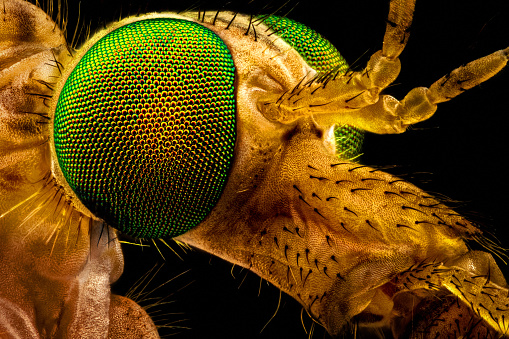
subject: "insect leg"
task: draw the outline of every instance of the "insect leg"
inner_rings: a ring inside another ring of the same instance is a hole
[[[502,273],[489,253],[478,251],[471,251],[446,263],[434,262],[424,262],[411,268],[400,274],[391,282],[398,291],[394,298],[397,309],[404,309],[408,307],[408,297],[404,294],[412,290],[415,302],[415,297],[419,298],[424,296],[430,300],[440,295],[457,300],[457,310],[453,310],[449,305],[437,314],[442,318],[447,318],[446,313],[454,321],[454,314],[469,312],[474,314],[477,319],[482,322],[481,327],[488,331],[495,331],[506,336],[509,331],[509,301],[507,285]],[[434,322],[428,319],[423,321],[429,325]],[[423,313],[431,307],[423,307]]]
[[[412,22],[415,0],[391,0],[387,26],[382,49],[372,55],[365,69],[359,72],[349,71],[344,75],[340,69],[328,75],[302,83],[298,92],[292,91],[283,94],[275,93],[264,98],[261,106],[265,116],[270,120],[285,123],[291,123],[303,116],[310,115],[320,115],[321,119],[328,120],[331,113],[333,122],[349,123],[349,115],[355,120],[357,116],[355,112],[361,108],[375,104],[379,99],[380,92],[389,85],[398,77],[401,67],[399,56],[405,47],[409,37],[409,28]],[[370,130],[362,125],[363,121],[357,121],[355,126]]]
[[[429,88],[419,87],[412,89],[401,102],[389,95],[382,95],[376,104],[361,109],[358,113],[357,119],[363,120],[363,128],[376,133],[403,133],[409,125],[428,119],[433,115],[437,108],[437,104],[451,99],[465,91],[489,79],[505,67],[508,61],[509,47],[471,62],[454,70],[434,83]],[[355,125],[355,121],[350,122]]]

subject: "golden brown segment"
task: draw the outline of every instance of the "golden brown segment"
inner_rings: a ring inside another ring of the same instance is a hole
[[[437,104],[451,99],[471,88],[487,80],[496,74],[507,65],[509,53],[509,48],[492,53],[489,55],[471,62],[454,70],[431,85],[429,89],[425,87],[420,87],[412,89],[401,102],[389,95],[381,95],[378,103],[364,108],[359,111],[359,117],[367,122],[365,126],[367,130],[380,133],[391,133],[391,131],[398,133],[404,132],[408,126],[430,118],[435,112],[437,108]]]
[[[408,313],[401,313],[395,321],[396,326],[393,326],[393,333],[395,338],[425,339],[428,338],[446,338],[450,339],[463,338],[500,338],[499,333],[493,329],[465,304],[459,301],[456,297],[442,293],[436,295],[428,296],[423,299]]]
[[[409,32],[413,18],[413,14],[415,6],[415,0],[394,0],[390,2],[390,9],[387,21],[386,31],[384,37],[382,52],[383,55],[389,59],[397,59],[405,47],[409,37]]]
[[[300,118],[312,115],[321,124],[348,124],[374,133],[385,134],[402,133],[411,125],[430,118],[436,111],[438,103],[444,102],[485,81],[493,76],[507,65],[509,49],[501,50],[457,68],[431,85],[429,89],[425,87],[414,88],[400,101],[389,95],[380,93],[397,79],[401,68],[399,57],[407,42],[415,4],[414,0],[391,0],[383,48],[372,55],[365,69],[359,72],[350,71],[345,74],[333,74],[321,81],[307,80],[298,89],[266,96],[262,101],[262,112],[268,120],[286,124],[293,124]]]
[[[147,312],[133,301],[125,297],[117,295],[111,295],[110,308],[110,322],[109,326],[108,339],[135,338],[140,338],[149,339],[158,338],[156,327]]]
[[[448,295],[455,300],[458,305],[457,309],[470,314],[475,314],[475,322],[482,323],[480,327],[493,334],[507,335],[509,324],[509,293],[507,284],[503,275],[490,254],[478,251],[470,251],[465,254],[446,263],[436,262],[422,262],[399,274],[391,282],[395,287],[397,291],[394,298],[397,302],[395,309],[403,309],[402,304],[406,303],[408,308],[409,301],[404,299],[410,290],[413,296],[422,295],[425,290],[429,297],[434,290],[445,296]],[[438,312],[431,310],[436,316],[448,318],[450,323],[464,321],[457,311],[445,310]],[[423,321],[427,326],[444,329],[436,324],[432,324],[435,320],[430,323]],[[408,309],[416,314],[423,313],[418,308],[414,310],[410,306]],[[406,326],[398,323],[394,330],[401,330]],[[458,330],[457,335],[464,334],[458,327],[453,330]],[[395,317],[400,318],[401,314]]]

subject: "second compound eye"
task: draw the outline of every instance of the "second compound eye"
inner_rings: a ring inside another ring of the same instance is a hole
[[[298,52],[301,56],[318,74],[317,79],[324,82],[333,77],[335,73],[345,74],[349,68],[346,61],[336,48],[326,39],[317,32],[303,24],[295,21],[288,18],[271,15],[262,17],[264,23],[282,39]],[[336,125],[334,130],[336,145],[336,154],[342,159],[354,159],[360,155],[364,137],[364,131],[349,125]]]
[[[234,77],[235,71],[232,57],[224,42],[212,31],[192,21],[169,18],[155,18],[133,22],[112,31],[99,40],[83,54],[63,85],[56,105],[53,133],[54,145],[60,169],[68,184],[87,208],[113,226],[126,233],[140,237],[172,237],[181,234],[200,223],[217,203],[225,186],[232,161],[236,137]]]

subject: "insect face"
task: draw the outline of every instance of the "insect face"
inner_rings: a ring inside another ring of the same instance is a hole
[[[383,47],[371,56],[365,69],[353,71],[330,43],[308,27],[284,17],[244,15],[230,12],[159,13],[126,18],[98,33],[78,51],[70,50],[55,26],[45,24],[45,13],[20,0],[6,0],[1,25],[9,45],[20,44],[21,54],[9,48],[1,55],[2,117],[6,122],[0,145],[2,164],[1,234],[9,260],[1,260],[10,279],[0,281],[0,297],[14,303],[7,319],[25,319],[34,333],[68,336],[85,334],[91,337],[156,335],[152,321],[138,306],[110,293],[109,286],[122,272],[122,258],[115,232],[104,225],[109,224],[123,232],[140,237],[172,237],[252,271],[298,301],[313,320],[325,327],[332,336],[339,336],[349,327],[386,329],[396,337],[411,337],[415,333],[484,336],[508,333],[507,282],[490,254],[469,249],[465,241],[476,241],[489,248],[494,248],[478,227],[446,206],[443,202],[401,178],[356,162],[364,130],[380,134],[404,132],[408,127],[433,115],[439,104],[490,78],[507,65],[509,49],[500,50],[452,71],[428,87],[418,87],[408,92],[401,101],[382,92],[397,78],[401,68],[399,57],[408,41],[415,3],[411,0],[391,1]],[[18,28],[30,22],[40,29],[23,36]],[[425,311],[431,308],[447,320],[438,325]],[[25,332],[23,326],[3,326],[0,318],[0,331],[5,327],[15,335]],[[49,125],[37,126],[34,117],[49,120]],[[436,306],[437,297],[447,301]],[[30,289],[30,284],[47,288]]]
[[[260,41],[252,34],[239,34],[237,23],[227,30],[220,25],[230,25],[224,14],[215,18],[215,25],[194,22],[182,17],[158,16],[126,20],[101,33],[80,50],[65,72],[54,107],[53,142],[58,164],[55,169],[79,200],[90,210],[124,233],[146,238],[169,237],[180,235],[203,221],[217,203],[223,191],[232,163],[236,137],[236,113],[240,130],[238,150],[267,143],[274,147],[289,127],[277,129],[277,124],[267,123],[260,111],[260,97],[267,92],[286,90],[300,80],[333,72],[345,72],[348,66],[337,50],[317,33],[303,25],[286,18],[274,16],[257,19],[268,29],[279,31],[280,40],[276,43],[268,38],[267,33],[260,32]],[[350,126],[338,126],[331,144],[342,158],[354,157],[359,151],[363,133]]]
[[[200,223],[216,204],[223,190],[232,161],[235,142],[235,96],[234,92],[235,68],[228,49],[217,35],[200,25],[187,20],[170,18],[155,18],[128,23],[109,32],[75,57],[79,61],[71,70],[60,92],[53,121],[53,138],[58,162],[66,181],[84,205],[113,226],[128,234],[148,238],[179,235]]]

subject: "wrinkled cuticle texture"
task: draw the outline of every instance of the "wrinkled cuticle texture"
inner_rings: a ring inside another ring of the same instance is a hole
[[[349,67],[345,59],[332,44],[318,33],[310,28],[300,23],[285,17],[273,16],[264,17],[264,23],[274,31],[280,37],[298,52],[303,59],[307,62],[309,66],[316,70],[320,76],[324,76],[330,72],[334,75],[337,71],[341,74],[346,73]],[[343,159],[352,159],[358,157],[361,152],[364,136],[364,132],[358,128],[348,125],[337,125],[334,131],[336,143],[336,152],[339,157]]]
[[[172,237],[183,233],[200,223],[217,203],[226,183],[232,159],[236,136],[234,83],[235,69],[229,50],[217,35],[201,25],[186,20],[162,18],[144,20],[128,24],[109,33],[88,50],[67,79],[57,102],[54,125],[54,143],[59,164],[65,178],[80,200],[93,212],[121,231],[139,237]]]

